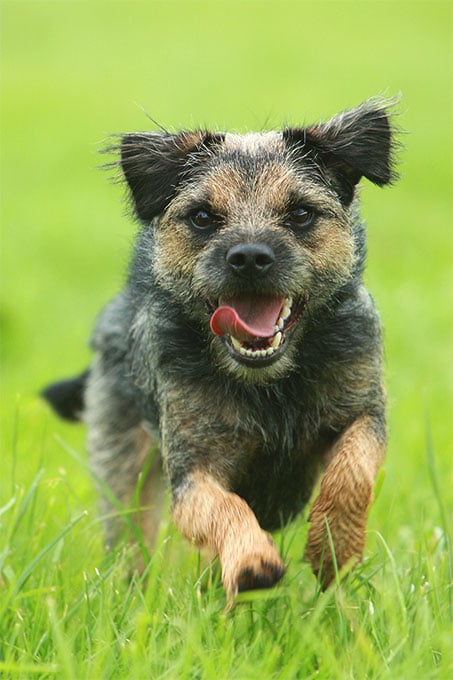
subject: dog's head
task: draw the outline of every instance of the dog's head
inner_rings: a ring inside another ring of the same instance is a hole
[[[152,229],[152,250],[149,254],[150,275],[183,305],[188,314],[204,327],[211,340],[211,349],[219,367],[241,379],[262,383],[280,377],[292,368],[306,318],[316,316],[316,310],[328,303],[356,273],[358,254],[354,231],[356,186],[362,176],[381,186],[392,181],[392,134],[387,113],[388,103],[369,102],[312,127],[242,135],[199,131],[176,134],[151,132],[124,135],[121,146],[121,165],[131,193],[134,209],[148,235]]]

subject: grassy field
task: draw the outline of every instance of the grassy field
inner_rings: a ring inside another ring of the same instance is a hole
[[[452,429],[453,377],[453,268],[451,126],[453,111],[451,3],[435,1],[203,2],[50,2],[1,1],[1,325],[2,355],[0,515],[0,678],[211,678],[424,679],[453,677],[453,570],[451,536],[453,508]],[[167,519],[149,566],[147,590],[127,581],[127,546],[105,555],[95,494],[86,461],[83,427],[71,427],[55,419],[36,394],[44,383],[84,368],[89,358],[86,342],[95,314],[122,283],[134,226],[125,214],[121,187],[109,185],[97,153],[112,132],[153,128],[142,108],[167,127],[209,126],[239,130],[312,122],[379,93],[403,95],[398,125],[405,130],[400,182],[391,189],[362,186],[363,211],[369,226],[369,263],[366,280],[378,303],[385,326],[390,445],[385,470],[370,517],[365,562],[339,586],[320,594],[308,567],[301,559],[307,528],[303,518],[275,537],[289,567],[283,585],[227,612],[217,572],[178,536]]]

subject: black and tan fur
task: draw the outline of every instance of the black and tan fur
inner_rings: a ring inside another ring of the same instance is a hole
[[[335,560],[338,568],[361,557],[374,480],[385,453],[385,397],[381,379],[381,327],[373,301],[361,282],[365,256],[365,230],[358,211],[357,185],[362,176],[379,186],[392,182],[393,135],[385,102],[372,100],[323,124],[274,132],[242,135],[204,132],[126,134],[121,140],[120,163],[140,225],[126,287],[100,314],[91,342],[95,355],[91,368],[81,378],[49,387],[44,394],[61,414],[72,418],[79,410],[88,427],[88,445],[95,475],[105,483],[122,504],[131,505],[141,470],[149,470],[141,489],[142,509],[138,518],[150,546],[157,530],[161,492],[161,462],[171,486],[173,519],[184,537],[220,556],[223,582],[230,597],[240,590],[271,586],[282,577],[285,567],[267,531],[278,528],[302,511],[320,474],[322,486],[311,510],[307,555],[323,586],[333,580]],[[291,313],[276,352],[259,339],[241,347],[255,353],[250,357],[232,346],[228,335],[213,334],[209,320],[222,300],[244,295],[253,300],[275,297],[292,298]],[[151,443],[159,443],[161,457],[148,469]],[[114,541],[121,527],[111,519],[107,527],[108,543]],[[255,352],[261,347],[272,356],[258,357]]]

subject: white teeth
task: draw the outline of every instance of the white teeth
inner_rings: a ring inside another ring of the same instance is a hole
[[[282,310],[280,315],[280,319],[285,320],[290,317],[291,311],[291,307],[290,307],[285,304]]]
[[[273,338],[271,343],[271,347],[275,349],[277,349],[280,344],[282,336],[282,334],[281,332],[277,332],[275,336]]]
[[[230,336],[231,344],[235,350],[243,356],[254,358],[263,358],[271,356],[276,352],[281,345],[283,335],[281,332],[277,332],[272,338],[269,346],[265,349],[258,349],[254,350],[243,346],[234,336]]]
[[[289,318],[291,314],[293,301],[292,297],[287,297],[285,301],[275,328],[277,331],[282,330],[285,324],[285,321]]]
[[[264,358],[270,356],[275,353],[276,349],[279,347],[282,335],[281,333],[277,333],[272,340],[271,346],[266,349],[260,349],[254,350],[247,348],[243,347],[240,343],[234,336],[230,336],[231,343],[234,349],[243,356],[255,358]]]

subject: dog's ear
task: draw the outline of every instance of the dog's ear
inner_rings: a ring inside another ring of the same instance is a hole
[[[201,160],[203,151],[207,152],[209,148],[220,141],[220,135],[201,131],[174,133],[151,132],[126,134],[122,137],[120,148],[121,157],[120,164],[130,190],[135,213],[142,222],[148,223],[165,209],[175,194],[179,185],[189,169],[193,169]]]
[[[397,177],[394,171],[394,154],[396,146],[394,132],[390,121],[389,108],[395,104],[395,100],[380,100],[372,99],[357,107],[339,114],[327,122],[301,129],[286,129],[283,134],[288,144],[297,144],[303,153],[312,158],[330,173],[336,181],[342,199],[346,204],[352,200],[355,186],[362,176],[380,186],[390,183]]]

